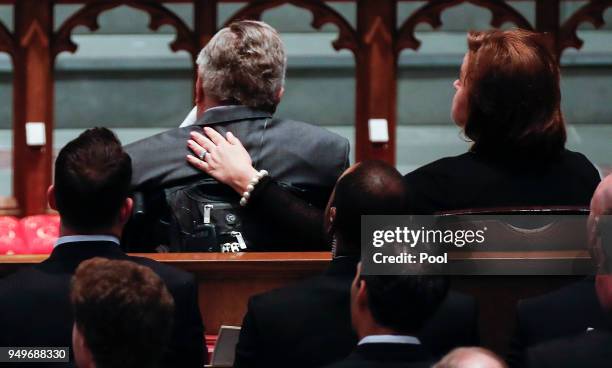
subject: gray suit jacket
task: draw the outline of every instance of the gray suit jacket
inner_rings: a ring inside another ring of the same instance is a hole
[[[238,137],[252,157],[255,168],[267,170],[275,180],[298,189],[303,194],[303,198],[317,206],[323,208],[339,176],[349,166],[349,144],[346,139],[323,128],[297,121],[276,119],[269,112],[256,110],[243,106],[227,106],[208,110],[194,125],[170,130],[136,142],[124,147],[132,159],[133,173],[132,186],[134,191],[149,193],[161,189],[195,182],[208,176],[189,165],[185,158],[190,152],[186,144],[191,131],[201,131],[203,126],[210,126],[224,135],[228,130]]]
[[[330,192],[339,176],[349,165],[349,144],[346,139],[323,128],[297,121],[274,119],[269,112],[254,110],[245,106],[229,106],[208,110],[194,125],[182,128],[176,128],[130,144],[125,147],[132,159],[133,175],[132,185],[134,190],[144,191],[155,188],[170,186],[175,182],[207,175],[190,166],[185,159],[186,155],[191,153],[186,144],[191,131],[201,131],[203,126],[209,126],[224,134],[229,131],[239,138],[251,156],[255,167],[259,169],[266,169],[275,180],[303,188],[320,188]]]

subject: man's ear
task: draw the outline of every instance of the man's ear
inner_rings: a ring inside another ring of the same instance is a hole
[[[195,84],[195,104],[197,107],[197,115],[198,119],[204,112],[205,108],[205,94],[201,77],[200,76],[198,72],[197,78]]]
[[[325,228],[327,234],[331,234],[333,233],[335,229],[336,217],[336,207],[333,206],[329,208],[329,210],[326,216],[330,216],[326,219],[327,226],[326,230]]]
[[[78,364],[79,368],[90,368],[95,367],[95,363],[93,359],[93,356],[86,342],[84,337],[78,327],[76,323],[73,323],[72,336],[72,342],[74,354],[76,362],[74,363]]]
[[[125,200],[121,207],[119,220],[122,225],[126,224],[129,220],[132,214],[133,206],[133,202],[132,198],[129,197],[125,199]]]
[[[284,87],[281,87],[278,91],[276,97],[277,104],[280,103],[281,100],[284,95]]]
[[[369,304],[368,301],[368,294],[366,282],[358,275],[357,277],[358,277],[356,281],[356,293],[355,297],[357,306],[361,309],[367,309]]]
[[[54,185],[50,185],[47,191],[47,200],[50,208],[54,210],[57,210],[56,199],[55,194],[55,190]]]

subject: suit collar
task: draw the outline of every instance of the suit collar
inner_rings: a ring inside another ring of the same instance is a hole
[[[433,358],[423,345],[396,343],[366,343],[357,346],[353,353],[350,355],[359,357],[366,360],[384,361],[411,362],[427,361]]]
[[[357,265],[360,260],[358,257],[352,257],[349,256],[345,257],[333,258],[324,274],[331,276],[341,276],[354,277],[356,273]]]
[[[84,242],[73,242],[61,244],[55,247],[48,259],[43,262],[40,266],[51,270],[69,272],[73,272],[82,261],[95,257],[100,257],[112,259],[127,259],[128,257],[117,244],[111,241],[88,241]]]
[[[221,106],[206,110],[202,117],[196,121],[196,124],[201,126],[233,121],[255,119],[261,119],[272,118],[272,113],[261,110],[253,109],[249,107],[241,105],[234,105],[230,106]]]

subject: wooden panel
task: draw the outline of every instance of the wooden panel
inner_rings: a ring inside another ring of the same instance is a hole
[[[14,51],[13,108],[14,119],[13,130],[13,187],[22,215],[32,215],[45,213],[47,208],[46,191],[51,182],[51,167],[53,127],[53,59],[51,53],[51,37],[53,26],[53,13],[51,0],[23,0],[16,3],[14,11],[15,32],[18,48]],[[45,122],[46,144],[40,147],[26,146],[25,122]]]
[[[397,59],[395,51],[396,5],[395,0],[383,0],[374,2],[366,0],[358,0],[357,5],[357,29],[360,45],[356,58],[356,118],[355,127],[356,135],[355,146],[356,161],[371,159],[382,160],[395,166],[397,85],[396,77],[397,69]],[[369,141],[368,119],[386,119],[388,123],[389,139],[388,143],[373,143]]]
[[[243,253],[233,254],[209,253],[134,254],[134,255],[148,257],[193,273],[199,285],[199,302],[207,333],[216,334],[221,324],[240,325],[245,312],[248,299],[252,295],[296,282],[306,277],[318,274],[326,268],[330,258],[330,252],[302,253]],[[15,255],[11,256],[0,256],[0,276],[16,271],[18,268],[38,263],[47,258],[47,255]]]
[[[193,273],[199,282],[200,306],[208,334],[216,334],[221,324],[240,325],[245,311],[248,299],[252,295],[296,282],[307,277],[321,273],[327,266],[331,255],[327,252],[306,253],[256,253],[222,254],[207,253],[201,254],[134,254],[148,257]],[[483,345],[501,353],[506,351],[515,323],[515,307],[518,300],[552,291],[582,277],[580,276],[453,276],[452,281],[452,288],[475,296],[477,300],[480,312],[481,341]],[[517,262],[531,262],[542,267],[548,267],[556,262],[564,262],[573,257],[583,261],[588,261],[588,254],[584,252],[560,251],[562,252],[484,252],[469,258],[473,261],[489,262],[493,260],[511,260]],[[0,277],[19,268],[40,262],[47,257],[43,255],[16,255],[12,256],[0,256]]]

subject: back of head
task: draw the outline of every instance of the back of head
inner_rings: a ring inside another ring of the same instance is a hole
[[[600,183],[596,189],[592,198],[590,206],[590,213],[588,221],[589,252],[596,267],[597,275],[595,281],[595,287],[598,299],[603,309],[609,317],[609,321],[612,321],[612,175],[607,175]]]
[[[404,209],[406,192],[402,176],[395,168],[381,161],[365,161],[354,165],[345,172],[337,182],[335,187],[331,205],[336,208],[336,214],[334,222],[335,231],[342,237],[343,246],[351,248],[343,251],[356,254],[360,254],[360,231],[362,215],[392,215],[401,213]]]
[[[271,26],[259,21],[244,20],[233,23],[219,31],[202,50],[197,59],[198,71],[205,93],[214,97],[222,103],[227,104],[239,104],[268,111],[274,111],[279,101],[279,91],[283,88],[286,68],[286,58],[283,44],[277,32]]]
[[[93,128],[87,130],[63,147],[59,153],[55,163],[55,178],[54,182],[56,206],[60,214],[62,224],[80,233],[93,233],[110,228],[118,221],[119,211],[129,193],[132,171],[130,158],[113,132],[105,128]]]
[[[415,275],[361,275],[360,278],[366,283],[368,307],[373,318],[379,325],[403,334],[412,335],[417,334],[426,321],[433,315],[446,296],[448,289],[448,278],[441,276]]]
[[[108,368],[157,367],[170,337],[173,320],[174,302],[163,282],[152,270],[129,261],[108,260],[101,258],[94,258],[81,263],[77,269],[72,281],[71,300],[74,310],[75,325],[84,340],[97,368]],[[75,346],[75,356],[80,359],[80,353]]]
[[[505,31],[495,30],[484,32],[470,32],[468,36],[468,51],[464,79],[468,94],[468,118],[464,128],[466,136],[474,141],[473,151],[509,158],[516,157],[545,160],[559,155],[563,150],[566,138],[565,127],[560,107],[559,67],[555,57],[551,51],[545,35],[518,29]]]
[[[494,353],[486,349],[478,347],[463,347],[461,348],[457,348],[453,350],[441,359],[433,368],[506,368],[507,366],[501,358]]]

